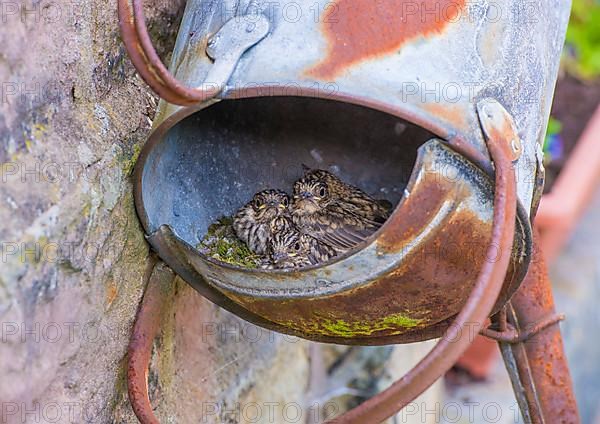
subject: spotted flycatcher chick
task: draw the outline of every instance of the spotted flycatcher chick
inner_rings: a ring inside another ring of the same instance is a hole
[[[293,228],[275,233],[272,238],[269,247],[269,255],[272,266],[271,268],[281,269],[286,268],[296,268],[318,264],[326,261],[336,256],[337,252],[331,247],[306,234],[302,234],[297,230]]]
[[[275,230],[280,230],[292,225],[290,220],[289,207],[289,196],[284,192],[280,190],[268,189],[255,194],[252,200],[240,209],[233,218],[233,227],[237,237],[241,240],[246,243],[249,249],[256,254],[263,255],[267,254],[267,248]]]
[[[384,200],[376,200],[358,188],[344,182],[330,172],[322,170],[308,170],[303,177],[295,182],[291,212],[293,222],[300,230],[333,247],[339,252],[347,251],[376,231],[389,216],[391,207],[390,203]]]

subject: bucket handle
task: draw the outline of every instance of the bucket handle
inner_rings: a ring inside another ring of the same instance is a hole
[[[268,34],[270,25],[266,17],[258,12],[256,7],[249,6],[244,16],[237,16],[230,19],[214,34],[207,41],[206,54],[215,61],[204,82],[198,87],[190,87],[183,84],[164,66],[153,45],[148,32],[143,11],[143,0],[118,0],[118,11],[120,31],[127,51],[136,69],[147,84],[162,98],[168,102],[182,106],[190,106],[205,102],[215,97],[222,92],[226,84],[233,73],[240,58],[246,51],[264,38]]]
[[[515,172],[512,163],[518,154],[517,134],[507,111],[495,100],[487,100],[478,104],[478,112],[489,153],[495,168],[495,186],[492,237],[489,247],[497,247],[502,256],[496,261],[485,261],[467,301],[463,308],[446,332],[429,353],[413,368],[399,380],[382,392],[332,421],[338,424],[378,423],[395,414],[421,394],[448,370],[449,370],[474,340],[465,324],[476,323],[482,324],[490,315],[500,293],[509,264],[513,244],[517,201]]]
[[[495,184],[493,225],[490,247],[497,247],[502,254],[498,260],[485,262],[467,302],[453,323],[431,351],[408,373],[389,388],[330,422],[335,423],[378,423],[395,414],[429,387],[451,367],[473,341],[466,327],[467,323],[483,323],[491,313],[502,287],[509,264],[513,243],[517,201],[515,173],[512,162],[515,157],[515,129],[507,118],[508,114],[499,103],[492,101],[478,105],[479,117],[490,155],[495,167]],[[152,343],[160,327],[160,313],[166,297],[165,293],[175,277],[174,271],[160,261],[153,263],[149,281],[134,326],[128,352],[128,391],[133,410],[142,424],[159,424],[149,401],[147,379]]]

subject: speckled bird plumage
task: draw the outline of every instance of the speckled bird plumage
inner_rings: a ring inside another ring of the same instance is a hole
[[[323,170],[308,170],[302,178],[295,182],[291,208],[292,222],[303,232],[309,234],[324,243],[335,248],[339,252],[347,251],[376,231],[389,216],[391,205],[386,201],[374,199],[358,188],[342,181],[330,172]]]
[[[269,256],[271,263],[270,268],[282,269],[283,268],[295,268],[318,264],[326,261],[336,256],[337,252],[331,247],[321,242],[307,234],[303,234],[294,228],[290,228],[275,233],[269,245]]]
[[[238,238],[244,242],[252,252],[261,255],[267,254],[268,245],[274,233],[292,225],[289,209],[289,196],[284,192],[280,190],[268,189],[255,194],[252,200],[242,207],[235,215],[233,221],[233,228]]]

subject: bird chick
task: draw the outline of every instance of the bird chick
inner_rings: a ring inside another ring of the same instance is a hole
[[[242,207],[235,215],[233,221],[233,228],[237,237],[244,242],[252,252],[261,255],[267,254],[269,243],[275,231],[287,228],[292,225],[290,220],[289,207],[290,200],[288,195],[284,192],[280,190],[268,189],[255,194],[252,200]]]
[[[292,221],[301,231],[310,234],[320,241],[333,247],[339,252],[344,252],[352,248],[378,229],[389,216],[391,207],[390,203],[384,200],[376,200],[358,188],[344,182],[330,172],[323,170],[307,170],[304,176],[295,182],[291,209]]]
[[[291,228],[286,230],[275,233],[269,245],[269,256],[272,264],[271,268],[281,269],[286,268],[296,268],[318,264],[326,261],[336,256],[337,252],[329,246],[306,234],[302,234],[296,229]]]

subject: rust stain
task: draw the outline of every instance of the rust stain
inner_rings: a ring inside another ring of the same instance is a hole
[[[469,128],[469,124],[467,120],[467,112],[459,107],[455,104],[441,103],[426,102],[422,104],[426,110],[437,117],[459,128]]]
[[[438,182],[423,181],[420,185],[418,190],[415,190],[405,202],[402,209],[403,214],[393,214],[389,219],[387,225],[387,230],[381,234],[377,241],[379,250],[386,253],[390,253],[399,251],[405,248],[407,242],[413,239],[427,225],[435,211],[440,209],[445,199],[446,189]]]
[[[111,305],[115,299],[117,295],[118,291],[116,284],[113,282],[111,282],[106,289],[106,301],[107,305]]]
[[[328,51],[325,59],[307,72],[308,75],[324,79],[331,79],[348,67],[366,59],[370,59],[396,51],[405,43],[418,37],[426,37],[441,34],[448,24],[458,21],[466,0],[424,0],[420,2],[409,0],[337,0],[328,5],[322,17],[321,27],[328,43]]]

